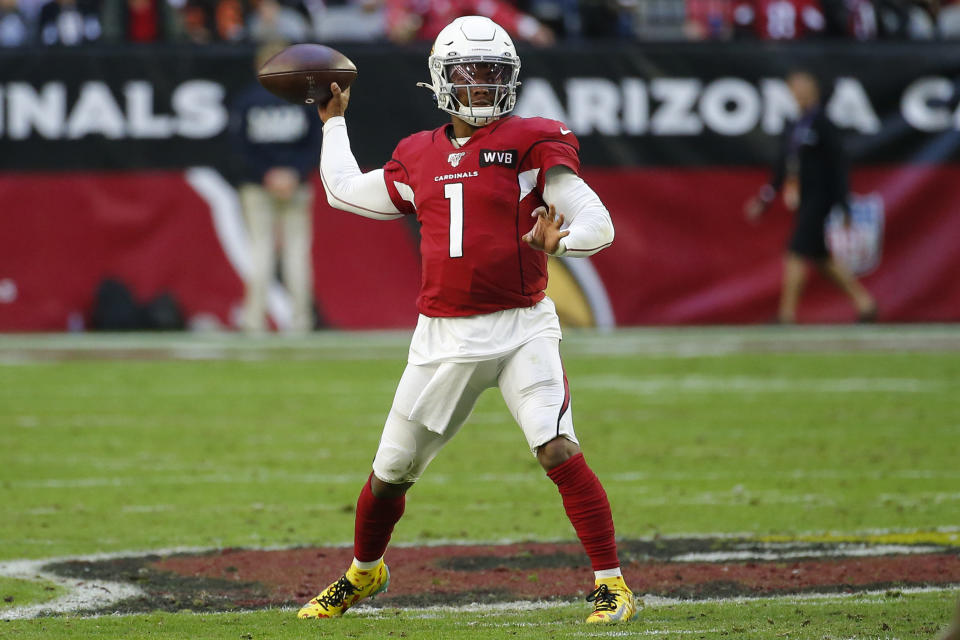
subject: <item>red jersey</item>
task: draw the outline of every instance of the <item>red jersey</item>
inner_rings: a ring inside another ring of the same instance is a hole
[[[543,299],[547,281],[546,253],[530,248],[521,238],[533,225],[532,211],[543,204],[542,195],[546,170],[561,164],[579,173],[579,142],[561,121],[510,116],[477,130],[465,145],[458,149],[448,136],[452,134],[452,124],[411,135],[400,142],[384,169],[385,184],[395,206],[405,214],[416,215],[421,225],[421,285],[417,302],[419,313],[432,317],[454,317],[484,314],[512,308],[529,307]]]

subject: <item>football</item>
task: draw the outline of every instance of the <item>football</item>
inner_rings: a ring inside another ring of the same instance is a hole
[[[265,62],[258,71],[258,81],[270,92],[292,103],[309,105],[316,104],[321,105],[326,103],[332,96],[329,85],[334,81],[345,91],[357,77],[357,70],[355,64],[339,51],[323,45],[315,44],[295,44],[284,49]]]

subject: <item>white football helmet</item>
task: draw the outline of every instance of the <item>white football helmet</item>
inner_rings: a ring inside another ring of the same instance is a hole
[[[433,91],[439,109],[456,116],[474,126],[483,126],[509,113],[515,107],[520,61],[511,38],[504,29],[487,17],[477,16],[464,16],[456,19],[443,29],[438,36],[428,59],[431,84],[417,83]],[[458,96],[458,92],[463,94],[463,100]]]

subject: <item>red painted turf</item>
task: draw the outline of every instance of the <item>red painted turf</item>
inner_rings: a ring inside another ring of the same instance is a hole
[[[812,591],[855,591],[873,587],[934,585],[960,583],[960,555],[948,553],[854,558],[839,558],[767,562],[689,563],[646,561],[628,563],[623,570],[629,584],[639,593],[696,598],[738,595],[771,595]],[[497,600],[533,599],[582,596],[592,588],[592,573],[578,544],[533,544],[391,548],[386,555],[392,576],[389,592],[380,598],[382,605],[403,597],[434,598],[438,604],[470,593],[495,595]],[[150,568],[189,577],[199,577],[261,583],[269,594],[269,602],[237,603],[247,607],[307,600],[344,572],[353,556],[351,548],[314,548],[271,551],[253,550],[227,550],[200,556],[177,556],[158,560]]]

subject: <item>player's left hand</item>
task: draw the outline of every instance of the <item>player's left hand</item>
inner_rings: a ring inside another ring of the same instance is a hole
[[[531,230],[521,237],[532,248],[552,254],[558,250],[560,240],[570,234],[568,230],[560,230],[564,222],[564,215],[557,212],[554,204],[547,207],[539,207],[532,212],[531,216],[536,218],[536,222]]]

